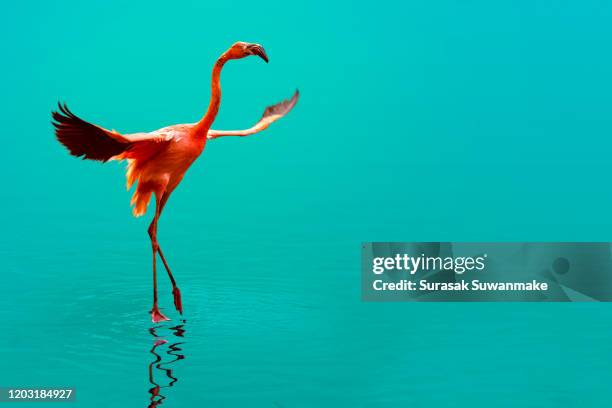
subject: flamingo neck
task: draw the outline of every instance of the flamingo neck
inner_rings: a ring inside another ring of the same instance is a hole
[[[221,100],[221,94],[220,77],[222,69],[228,59],[224,53],[216,62],[213,68],[211,86],[211,97],[207,111],[201,120],[196,124],[195,131],[195,135],[199,137],[200,136],[206,138],[208,131],[210,128],[218,113]]]

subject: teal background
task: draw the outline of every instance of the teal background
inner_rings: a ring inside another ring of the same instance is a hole
[[[150,218],[132,219],[121,163],[100,164],[75,160],[54,140],[49,113],[60,99],[86,119],[123,132],[145,131],[198,119],[208,105],[210,68],[218,55],[237,39],[265,45],[271,64],[253,58],[229,63],[222,76],[223,100],[215,128],[250,127],[266,105],[290,96],[297,86],[303,95],[292,113],[257,137],[213,140],[172,197],[160,222],[159,238],[185,297],[184,359],[169,366],[179,381],[161,391],[165,406],[273,407],[608,406],[611,393],[612,312],[610,304],[367,304],[360,301],[360,242],[370,241],[611,241],[610,183],[612,135],[611,5],[598,1],[503,1],[315,2],[14,2],[3,5],[1,54],[3,154],[0,247],[4,278],[0,287],[0,386],[76,386],[79,408],[148,406],[148,364],[154,360],[148,312],[151,304],[150,246],[146,230]],[[161,304],[177,324],[167,278],[160,272]],[[156,330],[171,344],[179,340],[166,324]],[[169,384],[163,371],[155,369],[159,383]],[[166,344],[156,350],[169,360]]]

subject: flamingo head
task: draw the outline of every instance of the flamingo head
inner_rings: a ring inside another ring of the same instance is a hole
[[[268,59],[267,55],[264,49],[261,45],[252,43],[240,42],[235,42],[228,50],[225,54],[228,59],[239,59],[247,57],[252,55],[256,55],[260,57],[267,63]]]

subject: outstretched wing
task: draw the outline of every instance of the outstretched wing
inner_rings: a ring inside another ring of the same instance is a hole
[[[129,149],[131,142],[122,135],[116,132],[108,130],[83,120],[71,112],[66,105],[58,103],[59,111],[52,112],[53,124],[58,141],[66,147],[73,156],[105,162]]]
[[[285,100],[277,104],[267,107],[264,112],[262,117],[255,125],[248,129],[242,130],[209,130],[207,137],[208,139],[212,139],[224,136],[248,136],[259,132],[267,128],[272,123],[283,117],[290,112],[297,102],[299,97],[299,92],[297,89],[296,91],[290,100]]]

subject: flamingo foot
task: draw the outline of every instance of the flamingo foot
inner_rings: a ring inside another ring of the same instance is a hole
[[[157,323],[161,322],[162,321],[166,321],[171,320],[163,314],[161,312],[157,306],[158,305],[154,305],[152,310],[150,311],[152,319],[152,322]]]
[[[182,301],[181,294],[179,289],[176,285],[172,291],[174,298],[174,303],[177,311],[182,315],[183,313]]]

